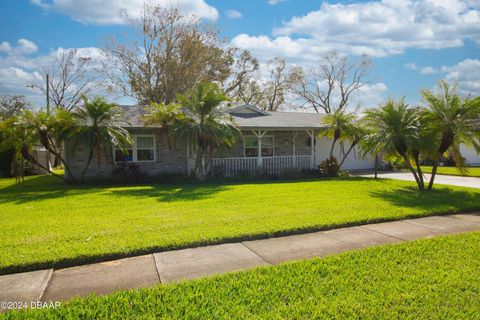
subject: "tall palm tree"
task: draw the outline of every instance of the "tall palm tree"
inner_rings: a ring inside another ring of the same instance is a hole
[[[419,108],[413,108],[408,106],[403,99],[398,102],[390,99],[385,105],[377,109],[367,110],[364,120],[369,130],[369,132],[361,143],[362,148],[366,153],[381,154],[386,157],[399,155],[404,160],[407,167],[413,175],[420,190],[425,190],[422,175],[418,161],[417,165],[417,170],[412,166],[411,159],[415,157],[413,154],[425,144],[418,139],[421,137],[427,137],[428,135],[420,132],[424,126],[422,126],[422,114]]]
[[[445,81],[439,81],[440,93],[436,94],[429,90],[422,90],[421,94],[426,105],[425,117],[427,118],[428,124],[433,130],[439,133],[439,139],[436,145],[436,150],[431,156],[433,163],[433,167],[428,189],[432,189],[435,177],[440,160],[448,151],[453,155],[456,165],[459,169],[464,171],[464,161],[459,149],[459,144],[465,144],[473,147],[480,153],[480,97],[473,99],[462,99],[456,92],[456,86],[451,86]]]
[[[145,125],[158,126],[160,131],[167,137],[168,146],[170,150],[173,148],[174,142],[174,131],[177,126],[185,119],[185,115],[181,112],[180,105],[173,103],[168,104],[162,103],[153,103],[147,108],[147,112],[143,118],[144,118]]]
[[[86,165],[81,174],[82,181],[89,168],[94,155],[100,163],[102,154],[107,159],[106,152],[110,146],[114,146],[126,152],[127,147],[132,143],[131,137],[126,129],[121,126],[124,121],[122,110],[116,104],[108,103],[104,98],[96,97],[92,100],[84,96],[83,98],[83,105],[78,108],[76,115],[79,121],[79,138],[86,142],[89,148],[89,152]]]
[[[217,85],[213,83],[204,82],[200,83],[186,94],[178,97],[180,104],[185,110],[186,119],[180,123],[176,129],[177,134],[186,134],[195,137],[197,150],[194,171],[198,177],[202,177],[206,172],[206,168],[209,164],[214,151],[223,146],[231,146],[235,143],[235,139],[239,132],[238,128],[233,121],[232,117],[221,108],[221,103],[229,100]]]

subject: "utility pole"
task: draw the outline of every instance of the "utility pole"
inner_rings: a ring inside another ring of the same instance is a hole
[[[50,114],[50,110],[49,95],[49,75],[47,72],[46,77],[46,104],[47,114]]]
[[[375,179],[377,179],[378,173],[378,154],[376,154],[375,157],[375,174],[374,172]]]

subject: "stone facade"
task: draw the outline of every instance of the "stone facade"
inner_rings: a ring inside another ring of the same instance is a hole
[[[135,162],[143,173],[153,176],[168,172],[169,173],[188,174],[194,165],[194,154],[192,145],[188,146],[186,137],[177,138],[173,150],[169,150],[166,137],[160,133],[158,129],[150,128],[132,128],[128,130],[133,136],[138,135],[154,135],[155,139],[155,160],[150,162]],[[311,155],[310,138],[305,130],[299,130],[297,131],[267,131],[265,137],[270,136],[274,136],[274,156],[289,156],[293,155],[293,133],[296,132],[295,143],[295,155]],[[87,146],[79,142],[75,143],[75,139],[70,139],[66,145],[67,160],[75,177],[79,178],[86,164],[88,156],[89,150]],[[92,160],[90,167],[85,176],[87,178],[106,178],[110,177],[115,166],[114,155],[114,150],[110,149],[106,151],[106,156],[102,156],[100,160],[95,157]],[[254,136],[251,131],[244,131],[237,141],[233,148],[224,150],[217,151],[214,157],[226,158],[227,157],[244,157],[244,137],[250,135]]]
[[[187,141],[186,137],[181,137],[176,140],[173,150],[169,150],[166,137],[160,133],[158,129],[150,128],[132,128],[128,131],[133,135],[154,135],[155,139],[155,160],[151,162],[135,162],[139,167],[142,172],[152,176],[167,172],[171,173],[188,174],[187,159]],[[79,142],[75,143],[75,139],[71,139],[66,143],[67,160],[75,177],[80,177],[81,173],[85,166],[87,161],[89,150],[87,146]],[[87,178],[105,178],[110,177],[114,168],[114,152],[111,148],[106,151],[106,159],[103,155],[100,160],[95,157],[92,160],[90,167],[85,176]]]

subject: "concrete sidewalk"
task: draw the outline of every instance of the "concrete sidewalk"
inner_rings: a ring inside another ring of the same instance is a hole
[[[476,188],[480,188],[480,178],[472,177],[457,176],[443,175],[437,174],[435,177],[435,184],[440,184],[457,186],[464,187]],[[409,181],[415,181],[413,175],[409,172],[378,172],[378,178],[383,178],[400,180]],[[375,177],[373,173],[360,173],[355,174],[356,176],[372,178]],[[431,175],[429,174],[424,174],[425,180],[428,183]]]
[[[57,301],[94,293],[101,295],[120,290],[144,287],[184,280],[281,263],[286,261],[325,256],[366,247],[412,240],[422,238],[473,231],[480,231],[480,213],[443,216],[435,216],[391,222],[365,225],[306,234],[226,244],[164,252],[57,270],[52,269],[0,276],[0,301],[25,301],[29,306],[31,301]]]

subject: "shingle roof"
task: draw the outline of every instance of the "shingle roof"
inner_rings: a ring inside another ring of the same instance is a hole
[[[286,129],[290,128],[301,129],[318,129],[326,127],[322,123],[323,114],[316,113],[296,112],[267,112],[260,110],[253,106],[245,105],[229,110],[234,120],[241,128],[256,129]],[[121,106],[124,110],[126,122],[125,127],[144,127],[144,123],[142,117],[146,112],[145,107],[136,105],[132,106]]]

